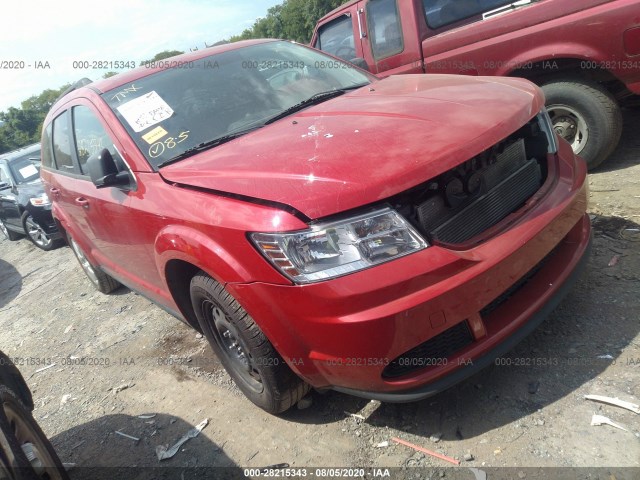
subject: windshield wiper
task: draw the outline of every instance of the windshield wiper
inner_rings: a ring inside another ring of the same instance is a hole
[[[369,84],[370,83],[364,83],[340,89],[317,93],[305,100],[288,108],[282,112],[270,118],[263,123],[263,125],[268,125],[310,106],[316,105],[328,100],[342,95],[351,90],[357,89]]]
[[[203,151],[216,147],[253,131],[262,127],[264,125],[258,125],[252,127],[234,132],[200,144],[190,148],[158,165],[158,169],[187,158]]]

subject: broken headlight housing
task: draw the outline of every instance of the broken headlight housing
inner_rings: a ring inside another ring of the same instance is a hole
[[[282,273],[296,283],[303,284],[325,280],[345,275],[377,265],[421,250],[429,246],[414,228],[392,209],[386,208],[343,220],[312,225],[308,230],[286,233],[253,233],[249,236],[261,253]]]

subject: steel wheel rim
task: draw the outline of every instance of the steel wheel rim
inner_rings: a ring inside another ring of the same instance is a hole
[[[9,239],[9,234],[8,230],[5,225],[3,221],[0,220],[0,229],[6,238]]]
[[[22,416],[20,412],[12,407],[11,403],[5,402],[3,406],[7,420],[16,439],[18,444],[22,447],[26,444],[32,444],[35,456],[33,459],[29,459],[36,475],[40,478],[53,480],[62,478],[57,470],[56,463],[50,455],[42,439]]]
[[[27,228],[27,232],[30,237],[38,246],[46,248],[50,245],[52,241],[40,225],[39,225],[33,220],[32,216],[28,216],[25,222]]]
[[[74,239],[70,239],[70,243],[73,250],[75,254],[78,259],[81,266],[87,275],[90,279],[95,285],[99,285],[99,281],[96,273],[93,267],[77,244]]]
[[[210,301],[205,300],[202,305],[202,310],[203,316],[207,319],[216,342],[229,362],[230,366],[242,379],[249,388],[258,393],[262,393],[264,389],[261,376],[256,367],[254,359],[246,345],[241,339],[237,332],[237,328],[229,320],[227,316],[220,306]]]
[[[589,139],[589,130],[588,125],[583,116],[573,108],[565,105],[549,105],[547,109],[552,121],[554,130],[559,136],[563,138],[571,144],[574,153],[579,154],[583,151]]]

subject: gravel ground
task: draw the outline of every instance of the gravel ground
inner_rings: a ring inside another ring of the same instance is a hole
[[[564,478],[640,479],[640,416],[627,410],[583,400],[584,394],[599,394],[640,403],[640,232],[640,144],[640,109],[625,111],[626,126],[620,147],[602,168],[590,176],[592,217],[595,231],[594,249],[588,268],[569,296],[536,331],[496,365],[440,395],[418,403],[396,405],[371,402],[336,393],[312,393],[312,407],[274,417],[256,408],[241,395],[221,368],[201,336],[143,298],[123,288],[108,297],[94,291],[68,248],[43,253],[26,241],[0,241],[0,349],[15,358],[35,397],[35,417],[52,441],[63,462],[75,463],[71,478],[100,478],[94,467],[156,467],[152,478],[184,478],[190,467],[261,467],[285,463],[293,467],[385,467],[394,478],[481,478],[484,471],[491,478]],[[171,445],[205,418],[210,421],[199,436],[185,444],[172,460],[157,461],[156,446]],[[459,468],[390,441],[394,436],[462,461]],[[590,425],[593,413],[606,416],[628,429]],[[104,478],[140,478],[141,469],[106,473]],[[307,476],[320,476],[323,472],[309,471]],[[135,442],[115,431],[140,439]]]

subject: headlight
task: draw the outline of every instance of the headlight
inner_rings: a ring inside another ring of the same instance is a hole
[[[396,212],[388,208],[340,221],[315,225],[306,230],[289,233],[252,233],[250,237],[257,247],[276,268],[296,283],[309,283],[328,279],[352,273],[422,250],[428,246],[427,242]]]
[[[34,206],[42,207],[43,206],[47,206],[51,204],[50,200],[46,193],[42,193],[41,195],[29,199],[30,203]]]
[[[545,107],[538,115],[538,120],[541,128],[545,133],[548,139],[549,143],[549,153],[557,153],[558,149],[558,145],[556,136],[552,121]]]

